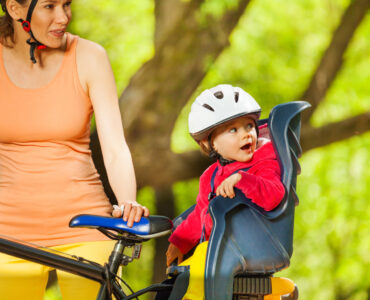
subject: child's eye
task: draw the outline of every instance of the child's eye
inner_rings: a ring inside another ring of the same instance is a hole
[[[73,1],[68,1],[70,2],[67,2],[63,5],[66,7],[71,6],[72,2]]]
[[[254,128],[254,124],[250,122],[249,122],[245,124],[245,129],[249,131],[253,129]]]
[[[51,9],[55,6],[53,4],[49,4],[45,6],[45,8],[50,9]]]
[[[234,133],[238,130],[236,128],[232,128],[230,129],[229,130],[230,133]]]

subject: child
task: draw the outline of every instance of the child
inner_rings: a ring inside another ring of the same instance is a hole
[[[193,138],[199,143],[201,150],[211,157],[216,158],[217,162],[213,164],[201,175],[199,191],[195,208],[189,215],[176,229],[169,238],[170,244],[166,253],[168,266],[176,259],[181,263],[183,259],[183,255],[203,241],[209,239],[212,227],[212,220],[208,210],[208,206],[212,198],[219,195],[231,198],[235,196],[234,187],[240,189],[247,198],[267,211],[274,209],[282,200],[285,192],[284,187],[280,180],[280,170],[272,144],[267,138],[258,138],[259,132],[257,125],[261,110],[257,102],[250,95],[240,88],[229,85],[219,85],[201,93],[196,99],[192,106],[189,116],[189,130]],[[261,132],[267,130],[266,126],[260,128]]]

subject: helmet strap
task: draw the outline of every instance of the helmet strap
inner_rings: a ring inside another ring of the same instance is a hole
[[[222,166],[224,166],[233,162],[235,161],[233,160],[228,160],[224,158],[213,148],[211,139],[211,135],[210,133],[208,137],[208,141],[209,149],[210,149],[209,156],[210,158],[218,160]]]
[[[259,134],[258,122],[254,120],[256,133],[257,137],[258,140]]]
[[[16,20],[19,21],[22,25],[23,29],[28,33],[29,33],[30,37],[27,41],[27,44],[31,45],[30,46],[30,57],[31,61],[35,64],[37,62],[35,58],[35,51],[36,49],[41,50],[46,48],[46,46],[41,43],[35,38],[31,29],[31,20],[33,11],[36,5],[38,0],[32,0],[30,5],[28,9],[27,16],[26,20],[20,19]]]

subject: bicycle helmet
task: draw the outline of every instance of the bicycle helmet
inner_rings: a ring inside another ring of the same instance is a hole
[[[202,140],[208,138],[213,130],[219,125],[242,116],[247,115],[253,119],[256,123],[260,116],[261,108],[252,96],[239,87],[234,87],[230,85],[222,84],[202,92],[196,99],[192,105],[188,120],[189,131],[191,135],[198,143]]]
[[[46,48],[46,46],[44,45],[35,38],[32,32],[30,23],[31,21],[33,11],[38,1],[39,0],[32,0],[28,9],[26,20],[20,19],[16,20],[21,23],[24,30],[29,33],[30,37],[27,41],[27,42],[30,46],[30,58],[31,60],[34,64],[38,61],[36,61],[34,53],[36,49],[41,50]]]

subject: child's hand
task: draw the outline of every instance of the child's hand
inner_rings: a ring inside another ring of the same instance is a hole
[[[242,176],[238,173],[232,175],[227,178],[217,187],[216,192],[216,196],[218,196],[220,195],[224,197],[234,198],[235,197],[234,186],[240,181],[241,177]]]
[[[167,268],[177,257],[177,263],[180,264],[183,260],[183,255],[181,252],[174,244],[170,243],[166,253],[167,261]]]

